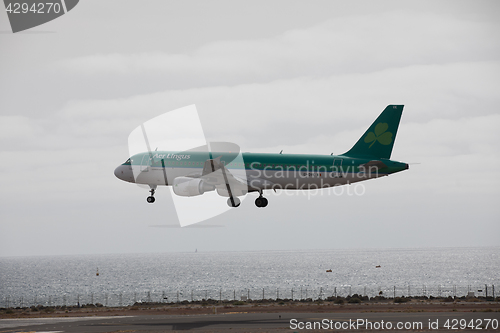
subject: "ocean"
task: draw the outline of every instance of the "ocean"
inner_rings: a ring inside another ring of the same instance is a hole
[[[356,294],[372,296],[463,296],[472,291],[478,296],[492,295],[494,286],[500,287],[500,247],[482,247],[476,248],[361,249],[235,252],[208,252],[176,253],[17,257],[0,257],[0,307],[12,307],[38,305],[69,305],[97,303],[109,306],[129,305],[138,302],[171,302],[210,299],[223,300],[292,298],[297,299],[313,299]]]

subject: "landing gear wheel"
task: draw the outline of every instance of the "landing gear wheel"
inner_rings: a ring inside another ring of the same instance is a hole
[[[265,198],[261,196],[259,196],[255,201],[255,205],[260,208],[266,207],[268,204],[268,200]]]
[[[241,203],[240,199],[239,199],[236,197],[233,198],[234,202],[234,206],[233,205],[232,200],[231,202],[231,198],[228,198],[227,202],[228,206],[233,207],[238,207],[239,207]]]
[[[156,185],[150,185],[151,188],[149,192],[150,192],[151,195],[148,197],[147,198],[147,202],[150,203],[154,203],[155,201],[154,195],[155,193]]]

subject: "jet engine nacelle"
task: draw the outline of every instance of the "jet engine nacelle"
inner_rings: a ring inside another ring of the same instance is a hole
[[[215,190],[215,186],[208,184],[203,180],[199,178],[178,177],[173,180],[173,190],[176,195],[180,196],[184,196],[188,197],[201,195],[206,192]]]

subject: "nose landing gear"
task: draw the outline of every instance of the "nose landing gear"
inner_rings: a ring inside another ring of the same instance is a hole
[[[151,189],[149,192],[152,194],[148,197],[147,198],[147,202],[150,203],[154,203],[155,201],[154,195],[155,193],[156,185],[152,186],[153,185],[150,185]]]

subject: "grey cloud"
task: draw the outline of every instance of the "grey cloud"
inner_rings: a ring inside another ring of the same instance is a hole
[[[295,248],[381,246],[380,239],[392,239],[385,246],[417,246],[498,245],[498,178],[495,166],[499,164],[498,137],[499,71],[498,2],[442,1],[320,2],[272,2],[272,11],[261,13],[267,2],[231,6],[242,11],[230,11],[219,2],[194,11],[182,2],[151,1],[158,12],[113,0],[104,2],[87,0],[68,16],[46,24],[57,33],[13,36],[0,34],[5,50],[0,68],[0,141],[1,222],[0,255],[82,253],[193,251],[195,247],[211,250],[257,250]],[[116,180],[112,170],[128,158],[127,139],[129,132],[143,122],[165,112],[196,103],[208,138],[239,143],[243,151],[329,154],[345,152],[388,103],[406,104],[393,155],[394,159],[418,163],[404,173],[365,183],[366,195],[360,197],[338,196],[308,197],[309,193],[290,195],[268,193],[271,203],[266,211],[255,210],[251,202],[206,223],[226,226],[199,229],[159,227],[177,222],[166,188],[159,188],[155,205],[146,204],[147,189]],[[471,237],[470,225],[489,234]],[[397,222],[386,218],[388,202]],[[332,245],[331,234],[347,235]],[[124,10],[120,15],[112,15],[117,4]],[[241,235],[261,242],[241,242]],[[352,234],[362,243],[352,243]],[[7,24],[0,19],[0,29]]]
[[[69,59],[64,63],[64,67],[83,76],[113,73],[119,76],[135,77],[148,76],[153,77],[165,87],[172,87],[236,84],[251,82],[266,82],[279,79],[286,79],[303,76],[310,77],[322,77],[350,73],[362,73],[373,72],[395,67],[475,61],[492,61],[500,51],[499,44],[490,42],[495,38],[494,33],[499,27],[498,23],[469,21],[430,13],[414,13],[406,11],[395,11],[389,13],[336,18],[307,29],[292,30],[273,38],[241,41],[221,41],[206,45],[191,53],[177,54],[161,53],[99,54]]]

